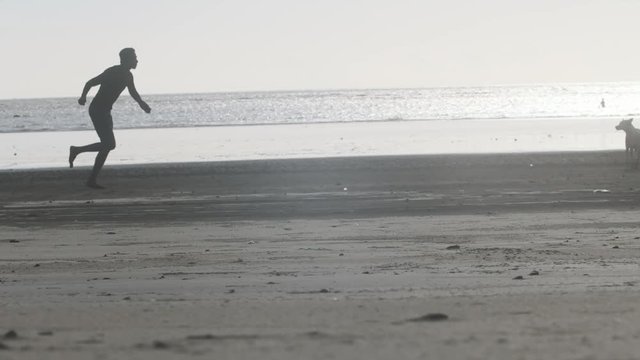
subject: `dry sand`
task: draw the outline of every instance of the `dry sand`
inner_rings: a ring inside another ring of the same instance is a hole
[[[88,168],[0,172],[0,359],[392,359],[639,359],[640,355],[640,172],[625,168],[623,152],[349,158],[154,165],[139,167],[107,167],[101,177],[108,190],[94,192],[82,186]]]

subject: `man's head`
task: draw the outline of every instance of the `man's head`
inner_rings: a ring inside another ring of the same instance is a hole
[[[124,48],[119,52],[120,60],[121,65],[123,65],[132,69],[136,69],[138,62],[137,57],[134,49],[132,48]]]

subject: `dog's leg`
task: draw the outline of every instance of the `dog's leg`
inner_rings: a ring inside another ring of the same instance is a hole
[[[629,148],[626,148],[625,151],[625,165],[627,165],[629,161]]]

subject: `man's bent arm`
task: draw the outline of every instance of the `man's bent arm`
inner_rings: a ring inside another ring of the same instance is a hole
[[[141,98],[135,87],[133,80],[132,78],[128,83],[127,87],[129,92],[131,96],[139,105],[146,113],[149,113],[151,110],[147,103],[141,99]]]
[[[101,76],[97,76],[89,80],[85,85],[82,92],[81,96],[78,101],[79,105],[84,105],[86,102],[86,97],[88,93],[91,88],[100,84],[101,82]]]

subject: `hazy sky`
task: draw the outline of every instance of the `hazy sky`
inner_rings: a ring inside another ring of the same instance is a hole
[[[181,0],[0,0],[0,98],[78,96],[85,81],[118,62],[117,52],[124,47],[136,47],[140,62],[134,74],[140,94],[222,91],[418,87],[561,82],[640,81],[640,19],[640,0]]]

